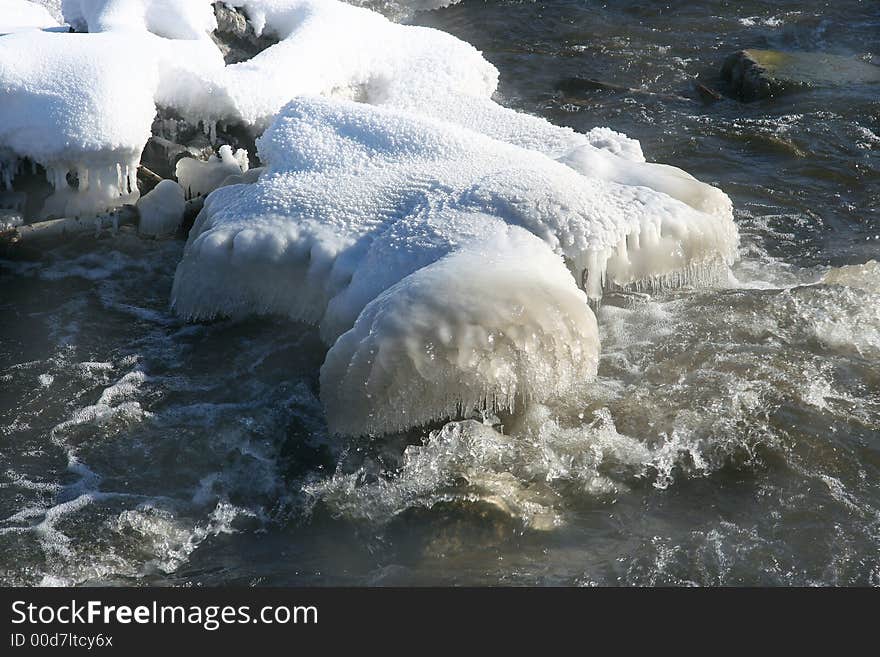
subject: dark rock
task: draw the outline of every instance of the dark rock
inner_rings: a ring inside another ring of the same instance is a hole
[[[218,26],[212,37],[214,41],[223,54],[225,63],[230,64],[248,60],[278,41],[263,35],[257,36],[253,27],[242,10],[238,8],[229,7],[224,2],[215,2],[213,6]]]
[[[185,157],[194,157],[205,160],[213,154],[213,150],[208,143],[205,149],[200,149],[186,146],[158,136],[153,136],[148,141],[141,156],[141,165],[162,178],[174,180],[176,164],[179,160]]]
[[[23,192],[9,191],[0,191],[0,223],[3,223],[3,211],[6,210],[18,212],[23,212],[26,202],[26,196]]]
[[[780,91],[774,84],[766,69],[759,64],[757,60],[753,58],[750,51],[744,50],[733,54],[726,59],[722,67],[721,74],[722,79],[728,84],[730,93],[737,98],[746,101],[769,97]]]
[[[139,165],[137,171],[137,184],[139,193],[142,197],[154,189],[163,179],[144,165]]]
[[[218,27],[216,31],[228,34],[237,38],[246,38],[248,31],[248,24],[246,16],[239,9],[231,7],[222,2],[218,2],[213,5]]]
[[[811,52],[784,52],[769,50],[750,49],[737,52],[727,58],[722,67],[721,76],[728,86],[728,93],[741,100],[746,101],[772,97],[789,92],[809,88],[839,86],[850,84],[865,84],[880,83],[880,67],[855,58]]]

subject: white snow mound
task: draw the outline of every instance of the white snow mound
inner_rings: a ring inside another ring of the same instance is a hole
[[[185,207],[184,191],[178,183],[170,180],[161,180],[156,187],[138,200],[137,207],[140,217],[138,230],[141,234],[158,237],[166,236],[174,234],[182,223]]]
[[[58,22],[44,6],[27,0],[0,0],[0,35],[26,30],[51,28],[60,26]]]
[[[208,39],[211,33],[217,26],[211,0],[63,0],[63,11],[65,20],[78,31],[86,32],[133,31],[148,31],[156,35],[170,39]]]

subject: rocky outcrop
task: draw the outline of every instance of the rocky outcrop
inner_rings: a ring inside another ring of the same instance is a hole
[[[221,1],[213,4],[218,27],[211,37],[223,54],[225,62],[229,64],[245,61],[277,42],[277,41],[263,35],[257,36],[252,25],[245,14],[241,9],[230,7]]]

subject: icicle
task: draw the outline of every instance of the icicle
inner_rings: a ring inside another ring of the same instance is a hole
[[[627,238],[625,237],[619,241],[616,250],[617,251],[616,256],[628,264],[630,263],[629,257],[627,249]]]
[[[212,144],[216,143],[217,127],[217,121],[200,121],[203,128],[203,131],[208,138],[210,143]]]

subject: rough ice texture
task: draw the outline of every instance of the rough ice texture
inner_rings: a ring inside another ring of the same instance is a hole
[[[598,357],[597,321],[563,263],[539,238],[516,226],[505,226],[492,216],[474,216],[474,220],[484,222],[488,237],[469,243],[405,277],[369,303],[359,315],[353,327],[332,345],[321,371],[321,395],[332,430],[349,434],[401,430],[433,420],[452,417],[478,409],[514,410],[518,402],[546,399],[575,393],[595,375]]]
[[[0,0],[0,34],[5,34],[25,30],[40,29],[58,27],[59,23],[46,8],[39,4],[25,0]]]
[[[247,151],[241,148],[234,152],[230,146],[224,145],[219,150],[218,154],[206,161],[199,160],[192,158],[183,158],[177,162],[175,174],[186,194],[187,198],[206,195],[223,185],[224,181],[231,176],[240,175],[248,171],[249,163]]]
[[[597,341],[587,328],[594,320],[577,282],[598,299],[603,285],[622,285],[732,260],[737,236],[731,220],[708,214],[652,189],[587,177],[550,157],[444,122],[402,111],[337,100],[304,97],[289,104],[259,141],[260,158],[268,167],[255,185],[225,187],[210,195],[195,225],[175,278],[172,300],[178,312],[192,319],[271,312],[318,324],[331,350],[322,375],[322,393],[332,428],[346,432],[387,431],[483,406],[510,408],[516,398],[544,399],[570,393],[595,367]],[[494,330],[506,338],[484,341]],[[569,371],[560,365],[567,352]]]
[[[185,202],[184,191],[178,183],[170,180],[162,180],[155,188],[138,200],[137,207],[140,217],[138,228],[140,234],[159,237],[171,235],[175,233],[181,224],[185,209]]]

